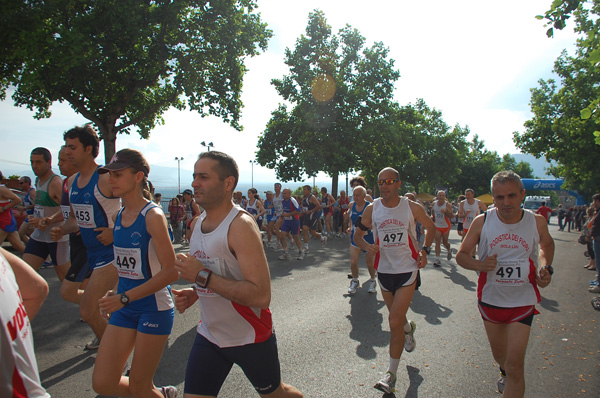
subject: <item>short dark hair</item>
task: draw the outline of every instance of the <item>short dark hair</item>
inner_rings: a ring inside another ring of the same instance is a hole
[[[41,147],[37,147],[32,150],[31,155],[42,155],[45,161],[47,162],[51,162],[52,157],[50,152],[47,148]]]
[[[31,178],[28,176],[21,176],[21,180],[24,182],[29,183],[27,184],[31,185]]]
[[[600,193],[596,193],[598,194],[594,194],[592,198],[593,201],[600,200]]]
[[[359,185],[365,187],[366,189],[366,181],[363,176],[358,176],[353,178],[350,180],[350,184],[351,188],[354,184],[354,183],[358,183]]]
[[[92,146],[92,154],[95,159],[99,153],[99,138],[96,132],[89,123],[82,126],[77,126],[65,132],[63,137],[66,142],[66,139],[73,139],[77,138],[81,142],[84,147],[84,149],[89,146]]]
[[[199,155],[198,159],[202,159],[206,158],[211,159],[217,161],[218,164],[215,168],[216,173],[218,174],[221,181],[228,177],[233,176],[234,178],[234,183],[233,190],[236,187],[239,179],[239,170],[237,164],[234,159],[230,156],[222,152],[218,151],[206,151],[208,152],[203,152]]]
[[[307,190],[312,191],[311,186],[309,185],[303,185],[303,189],[309,189]]]

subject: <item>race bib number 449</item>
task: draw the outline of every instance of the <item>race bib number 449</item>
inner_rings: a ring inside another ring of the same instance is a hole
[[[141,248],[123,248],[114,246],[115,259],[115,263],[119,276],[120,277],[139,280],[144,278],[142,269],[141,252]]]

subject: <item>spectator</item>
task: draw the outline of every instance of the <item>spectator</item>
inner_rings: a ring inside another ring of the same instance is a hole
[[[185,214],[185,209],[177,196],[170,201],[169,205],[168,210],[170,217],[170,221],[174,236],[174,243],[182,244],[182,224]]]

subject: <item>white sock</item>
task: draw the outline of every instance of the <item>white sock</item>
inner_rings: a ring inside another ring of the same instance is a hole
[[[441,258],[438,256],[436,256],[436,261],[439,262],[441,261]]]
[[[388,372],[392,373],[395,377],[396,376],[400,360],[400,358],[395,359],[390,357],[389,367],[388,368]]]
[[[410,333],[412,330],[412,326],[408,320],[407,321],[404,325],[404,332],[406,333]]]

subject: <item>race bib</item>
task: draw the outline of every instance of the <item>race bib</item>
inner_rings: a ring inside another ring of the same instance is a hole
[[[493,283],[497,285],[512,286],[521,286],[526,283],[528,276],[529,260],[505,260],[503,261],[498,261],[496,268],[494,271]]]
[[[61,208],[65,222],[70,216],[70,206],[62,205],[61,204]]]
[[[119,277],[137,280],[144,279],[142,268],[141,252],[141,248],[123,248],[114,246],[115,260],[115,265],[118,271]]]
[[[40,205],[35,205],[34,210],[34,217],[39,218],[44,218],[45,216],[44,207]]]
[[[381,248],[393,248],[401,246],[406,244],[406,240],[403,241],[404,236],[406,231],[402,228],[398,226],[388,225],[387,227],[378,231],[379,240],[379,244]]]
[[[80,228],[96,228],[93,205],[89,204],[72,204],[73,209],[75,218]]]

